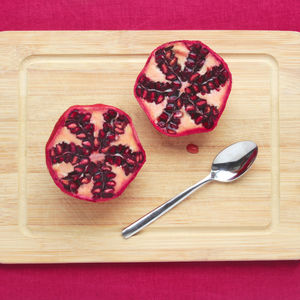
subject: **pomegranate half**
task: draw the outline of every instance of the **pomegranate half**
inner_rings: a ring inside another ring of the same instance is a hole
[[[80,199],[97,202],[104,201],[118,197],[135,177],[143,165],[146,159],[145,152],[138,138],[131,119],[126,113],[119,109],[108,105],[96,104],[97,105],[79,106],[72,106],[62,115],[56,124],[46,146],[46,161],[48,169],[55,183],[61,190],[67,194]]]
[[[232,77],[227,65],[222,58],[207,46],[199,41],[191,41],[183,40],[181,41],[175,41],[164,44],[155,49],[151,54],[142,70],[137,78],[134,89],[135,96],[155,128],[162,133],[171,136],[181,136],[196,133],[210,131],[215,128],[224,109],[231,89],[232,81]]]

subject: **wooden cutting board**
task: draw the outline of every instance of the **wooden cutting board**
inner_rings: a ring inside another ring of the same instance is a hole
[[[245,260],[300,259],[300,34],[295,32],[245,31],[127,31],[49,32],[1,32],[0,38],[0,261],[4,263],[13,262],[95,262]],[[64,194],[55,186],[46,169],[44,147],[56,120],[70,105],[103,103],[117,106],[131,115],[141,141],[147,153],[147,161],[135,180],[120,198],[104,203],[90,203],[72,198]],[[160,135],[152,126],[133,96],[134,82],[148,55],[158,44],[177,39],[201,40],[221,55],[227,62],[233,75],[233,87],[227,106],[218,126],[213,132],[176,138]],[[258,159],[246,176],[231,184],[214,183],[204,187],[176,208],[138,235],[126,241],[121,236],[122,228],[208,174],[212,159],[222,148],[241,140],[253,140],[259,145]],[[190,154],[184,149],[188,143],[198,144],[200,150],[198,154]]]

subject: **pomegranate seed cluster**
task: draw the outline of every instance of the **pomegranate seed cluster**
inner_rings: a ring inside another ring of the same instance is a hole
[[[118,141],[119,137],[124,134],[127,126],[130,126],[128,118],[124,115],[119,113],[113,109],[109,109],[103,113],[103,122],[102,127],[95,136],[95,126],[91,121],[92,114],[83,110],[74,109],[68,115],[63,125],[78,139],[81,140],[81,145],[77,145],[73,142],[68,143],[66,142],[58,143],[49,149],[49,155],[52,165],[63,163],[71,163],[74,169],[60,180],[66,190],[72,193],[76,194],[81,185],[93,182],[93,186],[91,190],[94,199],[105,198],[111,198],[114,196],[117,176],[112,170],[112,166],[116,166],[121,167],[126,177],[127,176],[138,171],[145,159],[144,155],[142,151],[132,151],[128,145],[118,144],[111,145],[111,143]],[[101,160],[95,161],[90,157],[96,154],[103,154]]]
[[[182,67],[178,58],[175,54],[175,44],[181,42],[175,42],[170,47],[171,42],[166,46],[158,47],[152,55],[155,58],[147,62],[145,69],[151,64],[155,64],[162,74],[165,79],[164,81],[154,81],[143,70],[138,78],[135,87],[135,94],[138,100],[158,105],[164,102],[163,108],[161,112],[155,119],[151,120],[160,131],[169,135],[176,135],[178,130],[182,124],[182,120],[185,111],[193,122],[206,130],[212,129],[216,124],[220,116],[218,105],[209,104],[205,96],[213,91],[219,92],[220,90],[230,78],[230,74],[222,61],[218,60],[218,64],[207,68],[206,72],[202,74],[200,72],[205,65],[208,54],[212,55],[208,49],[200,42],[191,42],[184,44],[188,49],[188,54]]]

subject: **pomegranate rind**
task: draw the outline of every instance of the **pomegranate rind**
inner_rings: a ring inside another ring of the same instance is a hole
[[[116,198],[120,196],[125,190],[128,186],[135,178],[146,161],[146,154],[144,149],[139,139],[131,118],[128,114],[121,110],[113,106],[101,104],[95,104],[93,105],[75,105],[68,108],[62,115],[56,123],[54,127],[46,145],[45,150],[46,164],[49,172],[54,182],[61,191],[70,196],[78,199],[87,201],[92,202],[105,202]],[[66,120],[70,112],[75,109],[90,109],[104,112],[110,109],[114,110],[118,113],[126,116],[129,121],[129,125],[131,128],[133,134],[134,142],[136,143],[138,150],[142,152],[144,158],[130,178],[112,197],[108,198],[98,198],[96,199],[75,194],[65,189],[65,188],[58,177],[52,166],[49,150],[54,146],[53,142],[59,133],[60,129],[64,126]]]
[[[163,44],[154,49],[149,56],[143,68],[139,74],[136,80],[134,87],[134,94],[139,104],[146,114],[151,123],[156,130],[165,135],[172,137],[176,137],[211,131],[215,129],[226,106],[227,101],[232,88],[232,75],[229,69],[227,64],[222,57],[205,44],[200,41],[196,40],[178,40],[169,42]],[[192,45],[196,43],[201,44],[202,47],[205,47],[214,58],[222,64],[228,73],[229,78],[229,83],[227,89],[221,102],[222,104],[218,107],[219,113],[218,118],[214,121],[214,125],[208,129],[201,126],[180,132],[176,132],[176,134],[170,134],[165,130],[158,126],[156,123],[157,120],[152,118],[149,110],[146,106],[145,100],[137,95],[136,89],[139,83],[141,77],[144,76],[146,70],[150,62],[150,61],[158,50],[173,45],[177,43],[184,43],[187,47]]]

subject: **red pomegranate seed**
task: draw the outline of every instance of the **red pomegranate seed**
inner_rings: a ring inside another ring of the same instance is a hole
[[[173,88],[175,88],[179,89],[181,86],[181,84],[179,80],[174,80],[173,83]]]
[[[162,121],[159,121],[157,124],[158,126],[162,128],[166,126],[166,123]]]
[[[98,180],[101,179],[102,175],[101,174],[98,174],[94,175],[93,179],[94,177],[94,180]]]
[[[54,148],[51,148],[50,152],[50,156],[53,157],[56,155],[55,150]]]
[[[85,115],[83,119],[84,122],[90,121],[91,115],[92,114],[89,113],[85,114]],[[91,125],[92,125],[92,124],[91,123]]]
[[[77,190],[78,186],[76,183],[72,182],[70,185],[70,189],[73,190]]]
[[[181,99],[179,98],[176,103],[176,104],[179,110],[181,108],[183,104]]]
[[[156,94],[155,92],[152,92],[150,98],[152,102],[155,100]]]
[[[159,95],[156,101],[157,104],[161,103],[164,99],[164,96],[163,95]]]
[[[199,147],[197,145],[193,144],[188,144],[186,147],[186,148],[189,153],[196,154],[199,152]]]
[[[106,177],[109,178],[115,178],[116,176],[116,174],[112,172],[110,172],[106,174]]]
[[[91,142],[89,141],[83,141],[82,144],[88,147],[91,147]]]
[[[209,114],[211,110],[211,107],[207,105],[204,110],[205,115],[206,114]]]
[[[109,149],[109,153],[114,154],[118,151],[118,147],[114,145],[115,146],[111,146]]]
[[[167,129],[167,131],[168,133],[173,135],[177,133],[176,132],[174,129]]]
[[[76,151],[76,145],[74,143],[70,143],[70,152],[75,153]]]
[[[100,129],[102,130],[99,130],[99,138],[104,138],[106,136],[106,132],[105,134],[104,130]]]
[[[135,161],[130,158],[127,158],[126,161],[128,164],[134,165],[135,163]]]
[[[79,179],[80,175],[79,174],[75,174],[71,176],[73,181],[77,181]]]
[[[90,131],[94,131],[94,125],[90,123],[84,126],[85,130]]]
[[[177,129],[178,128],[178,124],[173,123],[169,123],[169,127],[173,129]]]
[[[185,91],[187,94],[191,94],[192,92],[191,88],[187,87],[186,89],[185,87]]]
[[[80,162],[80,164],[85,165],[87,165],[89,163],[89,159],[85,158],[83,158]]]
[[[176,118],[181,118],[183,115],[184,114],[180,111],[176,111],[173,116]]]
[[[89,178],[86,177],[82,178],[81,182],[82,184],[86,184],[90,182],[92,180]]]
[[[165,113],[164,113],[160,115],[159,119],[163,121],[166,121],[168,119],[168,115]]]
[[[89,155],[91,150],[89,149],[91,148],[83,148],[82,151],[83,155]]]
[[[107,193],[113,193],[114,191],[114,189],[108,188],[109,189],[105,189],[104,192],[105,193],[109,194]]]
[[[162,68],[163,73],[165,73],[166,74],[168,70],[166,64],[162,64],[161,68]]]
[[[203,85],[201,90],[202,94],[205,94],[209,92],[209,90],[206,85]]]
[[[145,90],[144,89],[143,94],[142,96],[145,100],[147,96],[147,90]]]
[[[194,81],[198,79],[200,76],[200,74],[199,73],[195,73],[190,77],[190,81]]]
[[[106,153],[109,148],[109,145],[108,147],[102,148],[101,151],[102,153]]]
[[[122,162],[122,158],[120,156],[116,156],[118,157],[115,157],[115,159],[114,163],[118,166],[120,166]]]
[[[114,164],[114,158],[111,156],[106,156],[106,162],[111,163],[109,164]]]
[[[108,165],[104,166],[101,168],[103,171],[110,171],[113,169]]]
[[[73,133],[76,133],[81,130],[80,129],[79,127],[74,127],[76,128],[72,128],[70,131]]]
[[[193,92],[198,93],[200,90],[198,86],[196,85],[192,85],[191,87],[193,91]]]
[[[85,133],[81,133],[76,136],[80,139],[82,139],[86,137],[86,134]]]
[[[172,53],[171,51],[167,51],[165,57],[166,55],[167,60],[168,59],[171,57]]]
[[[175,57],[170,61],[170,65],[173,66],[177,63],[177,58]]]
[[[79,160],[80,159],[76,156],[74,156],[71,162],[74,166]]]
[[[71,123],[67,125],[68,128],[73,129],[77,127],[76,123]]]
[[[214,107],[212,111],[214,116],[218,116],[219,113],[217,109]]]
[[[202,122],[203,118],[203,116],[201,115],[195,119],[195,123],[198,124],[200,124]]]
[[[124,133],[124,129],[116,128],[115,127],[115,132],[118,134],[123,134]]]
[[[60,144],[59,143],[56,147],[56,151],[59,156],[62,152],[62,148]]]
[[[213,83],[213,82],[210,81],[208,84],[210,89],[214,89],[215,87]]]
[[[65,185],[69,186],[70,182],[69,180],[65,179],[61,179],[61,183]]]
[[[116,136],[117,135],[112,134],[110,135],[109,135],[106,137],[110,140],[108,141],[112,141],[111,142],[115,140]]]
[[[69,118],[73,119],[77,118],[78,114],[78,111],[76,110],[74,110],[70,113]]]
[[[84,167],[82,166],[77,166],[73,169],[76,171],[80,173],[82,173],[84,169]]]
[[[194,111],[195,109],[193,105],[187,105],[185,109],[187,112]]]
[[[202,107],[202,106],[206,105],[207,101],[206,103],[206,100],[199,100],[201,101],[197,101],[196,104],[198,107]]]
[[[167,76],[166,77],[167,80],[172,80],[176,78],[176,76],[177,75],[171,74]]]
[[[115,121],[114,124],[115,127],[121,129],[123,129],[124,125],[124,123],[120,121]]]

